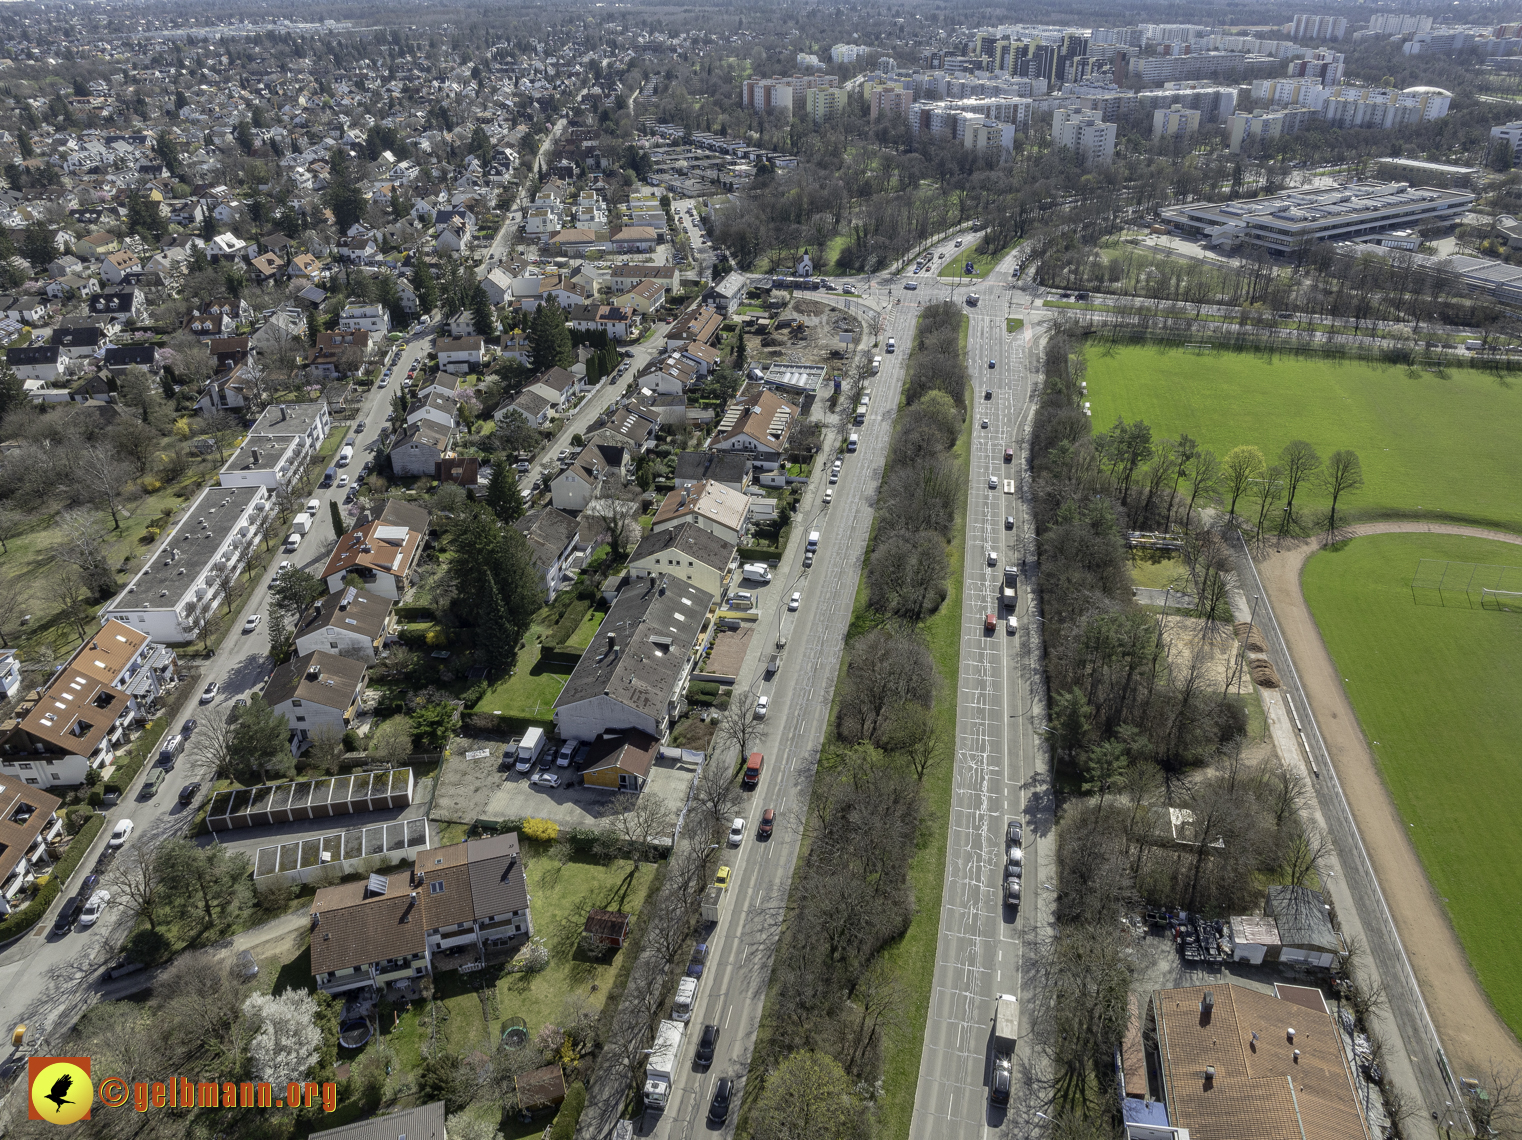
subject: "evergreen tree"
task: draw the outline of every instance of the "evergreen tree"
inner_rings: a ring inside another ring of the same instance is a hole
[[[490,299],[478,281],[471,293],[471,304],[472,318],[476,335],[484,337],[496,336],[497,324]]]
[[[337,500],[329,500],[330,518],[336,539],[341,539],[347,531]]]
[[[363,218],[365,210],[365,197],[355,178],[346,152],[341,148],[335,147],[330,153],[330,169],[328,185],[323,194],[323,202],[332,212],[338,229],[345,233]]]
[[[520,490],[515,472],[505,461],[493,467],[493,474],[486,491],[485,503],[502,524],[509,525],[521,517],[523,510]]]
[[[21,254],[37,271],[46,267],[56,254],[52,231],[48,225],[40,220],[32,220],[22,233]]]
[[[566,325],[564,312],[553,298],[537,306],[529,330],[533,369],[540,371],[553,367],[569,368],[575,361],[569,330]]]
[[[488,576],[486,596],[480,599],[480,622],[475,644],[479,662],[486,667],[488,677],[505,676],[511,668],[516,656],[516,637],[495,580]]]
[[[26,406],[28,402],[24,382],[8,367],[0,363],[0,420],[12,411]]]
[[[438,306],[438,291],[436,282],[430,265],[419,255],[417,259],[417,265],[414,275],[413,287],[418,300],[420,315],[425,315],[433,311]]]
[[[23,160],[31,159],[34,155],[34,148],[28,132],[23,128],[18,132],[18,147]]]

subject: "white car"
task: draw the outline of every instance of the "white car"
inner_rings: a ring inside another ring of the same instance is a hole
[[[1007,634],[1012,635],[1016,635],[1018,629],[1016,616],[1010,615],[1007,620]]]
[[[244,634],[251,633],[260,623],[262,615],[254,614],[247,618],[242,628]]]
[[[134,830],[134,822],[130,819],[123,819],[115,827],[108,842],[108,848],[115,849],[124,845]]]
[[[837,484],[840,476],[840,469],[837,467],[832,469],[828,480],[830,484]]]
[[[389,379],[382,379],[378,385],[378,389],[382,389],[386,388],[389,383]]]
[[[94,925],[100,918],[111,897],[110,893],[105,890],[97,890],[90,898],[83,909],[78,920],[78,926],[83,927],[89,927]]]
[[[733,821],[729,834],[728,841],[730,846],[739,846],[743,840],[746,822],[744,818],[737,817]]]
[[[531,777],[529,782],[542,787],[557,788],[561,786],[562,778],[558,773],[546,771],[537,773]]]
[[[292,568],[293,562],[289,560],[282,560],[277,569],[277,576]]]
[[[794,592],[791,597],[788,606],[789,612],[795,612],[799,609],[801,602],[801,592]]]
[[[823,504],[827,506],[831,504],[833,495],[833,488],[827,488],[823,498]]]
[[[987,551],[987,565],[992,566],[997,565],[997,552],[993,551]]]
[[[764,720],[767,715],[769,707],[769,696],[763,695],[758,698],[755,708],[755,716],[757,720]]]
[[[349,482],[349,476],[345,474],[340,476],[337,482],[337,486],[341,488],[347,486]]]
[[[990,475],[988,479],[988,487],[991,489],[998,489],[998,480],[996,476]]]

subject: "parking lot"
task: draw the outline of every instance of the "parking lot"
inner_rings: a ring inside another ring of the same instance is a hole
[[[626,793],[584,786],[575,771],[555,767],[552,760],[549,770],[572,782],[555,789],[530,785],[530,774],[499,770],[506,739],[494,738],[455,738],[441,770],[431,818],[438,822],[464,822],[514,820],[526,818],[549,819],[566,828],[594,828],[610,803]],[[661,796],[674,816],[684,804],[695,768],[680,761],[657,759],[643,794]]]

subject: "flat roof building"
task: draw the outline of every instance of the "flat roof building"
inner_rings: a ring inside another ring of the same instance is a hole
[[[219,481],[223,487],[264,486],[272,491],[290,485],[316,454],[331,425],[331,415],[325,400],[303,403],[273,405],[266,409],[236,452],[230,457],[220,472]]]
[[[1354,241],[1370,235],[1419,226],[1455,222],[1474,204],[1475,195],[1469,191],[1411,187],[1405,183],[1370,182],[1317,191],[1296,191],[1250,200],[1215,204],[1196,203],[1163,210],[1163,219],[1185,232],[1220,245],[1248,244],[1282,254],[1298,253],[1321,241]]]

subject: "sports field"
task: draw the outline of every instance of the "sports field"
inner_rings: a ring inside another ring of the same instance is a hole
[[[1479,980],[1512,1032],[1522,1033],[1522,846],[1522,766],[1517,763],[1522,717],[1517,695],[1522,684],[1522,606],[1513,613],[1468,606],[1462,594],[1448,593],[1444,605],[1435,592],[1410,589],[1419,558],[1511,565],[1522,565],[1522,547],[1474,538],[1425,534],[1362,536],[1311,557],[1303,573],[1304,592],[1386,782],[1438,896],[1443,899]]]
[[[1096,343],[1087,349],[1087,376],[1095,430],[1107,430],[1119,416],[1147,421],[1156,439],[1186,432],[1222,458],[1236,445],[1258,445],[1271,463],[1291,439],[1307,439],[1324,458],[1340,448],[1352,448],[1361,458],[1366,487],[1344,500],[1348,523],[1395,517],[1440,519],[1514,531],[1522,530],[1522,486],[1516,470],[1517,440],[1522,437],[1522,384],[1456,366],[1443,377],[1423,371],[1411,376],[1406,369],[1330,360],[1224,352],[1199,353],[1127,346],[1110,351]],[[1296,513],[1314,526],[1322,520],[1324,497],[1313,487],[1304,513],[1297,494]]]

